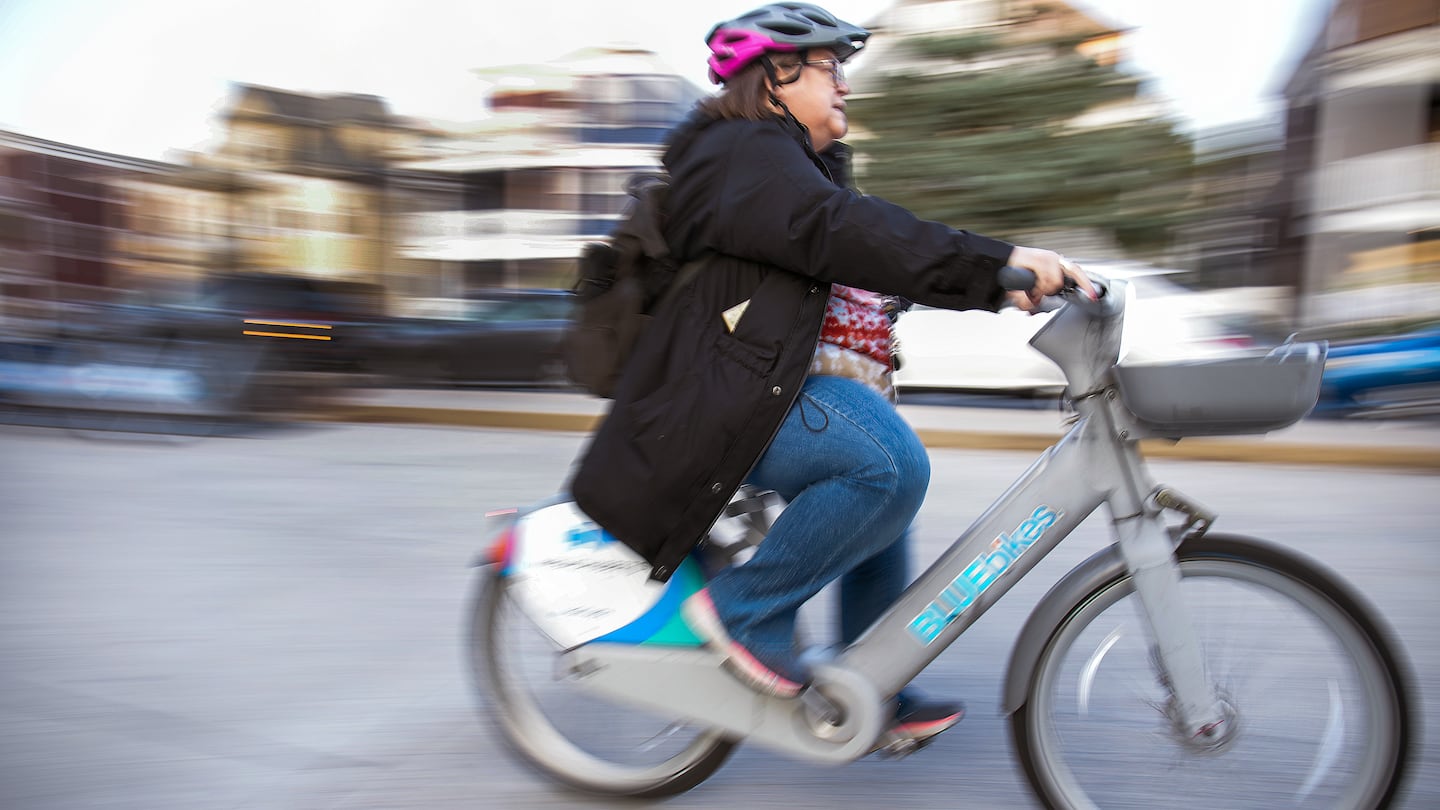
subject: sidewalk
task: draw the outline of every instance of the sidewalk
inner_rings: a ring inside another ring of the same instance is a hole
[[[1179,442],[1152,440],[1143,443],[1148,457],[1296,464],[1316,464],[1440,471],[1440,421],[1411,419],[1375,420],[1311,419],[1268,435],[1185,439]],[[590,432],[606,411],[609,401],[578,393],[463,389],[373,389],[352,389],[341,394],[319,418],[327,421],[414,424]],[[928,447],[1038,452],[1053,444],[1065,432],[1067,414],[1056,409],[1030,410],[906,404],[902,396],[901,411]]]

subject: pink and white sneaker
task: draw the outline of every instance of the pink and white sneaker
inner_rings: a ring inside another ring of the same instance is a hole
[[[744,647],[729,637],[708,593],[708,589],[702,589],[687,599],[682,606],[682,615],[695,633],[710,646],[725,655],[723,665],[741,681],[762,694],[783,698],[792,698],[800,694],[804,685],[782,675],[760,661]]]

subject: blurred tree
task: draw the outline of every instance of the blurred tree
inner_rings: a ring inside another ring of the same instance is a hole
[[[1013,48],[983,34],[923,39],[906,42],[910,67],[880,76],[873,87],[851,99],[848,110],[855,124],[869,132],[859,169],[861,188],[930,218],[997,237],[1019,238],[1032,232],[1072,228],[1094,229],[1112,235],[1125,249],[1151,254],[1166,247],[1170,229],[1184,221],[1193,157],[1191,143],[1165,120],[1118,120],[1107,125],[1086,124],[1076,118],[1103,105],[1120,106],[1136,97],[1139,80],[1078,54],[1075,39],[1054,39]]]

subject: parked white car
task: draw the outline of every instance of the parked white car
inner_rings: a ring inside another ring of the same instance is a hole
[[[1031,315],[1009,306],[996,313],[981,311],[956,311],[917,306],[900,317],[895,328],[900,364],[893,381],[900,390],[941,390],[1007,392],[1046,396],[1058,395],[1066,382],[1058,367],[1028,344],[1029,339],[1049,320],[1050,313]],[[1134,304],[1127,310],[1125,329],[1126,361],[1150,362],[1210,356],[1250,344],[1249,335],[1237,332],[1231,323],[1253,315],[1269,306],[1271,291],[1191,291],[1165,278],[1169,271],[1104,268],[1099,271],[1110,278],[1124,278],[1135,290]]]

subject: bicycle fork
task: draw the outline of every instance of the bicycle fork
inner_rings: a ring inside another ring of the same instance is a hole
[[[1178,510],[1190,519],[1180,531],[1205,532],[1214,516],[1171,490],[1153,486],[1135,442],[1130,436],[1111,390],[1095,411],[1114,442],[1109,496],[1118,548],[1133,581],[1143,620],[1151,636],[1153,661],[1159,681],[1171,697],[1164,710],[1183,743],[1206,750],[1216,750],[1230,741],[1235,730],[1235,709],[1219,693],[1207,670],[1204,654],[1180,589],[1181,577],[1174,549],[1178,544],[1162,518],[1166,509]]]
[[[1180,591],[1181,578],[1174,552],[1174,543],[1158,511],[1146,509],[1115,520],[1118,545],[1132,578],[1143,618],[1150,632],[1154,662],[1161,684],[1170,693],[1170,703],[1164,708],[1178,734],[1187,744],[1206,750],[1215,750],[1228,742],[1236,729],[1234,709],[1217,691],[1207,669],[1205,659],[1187,606]]]

